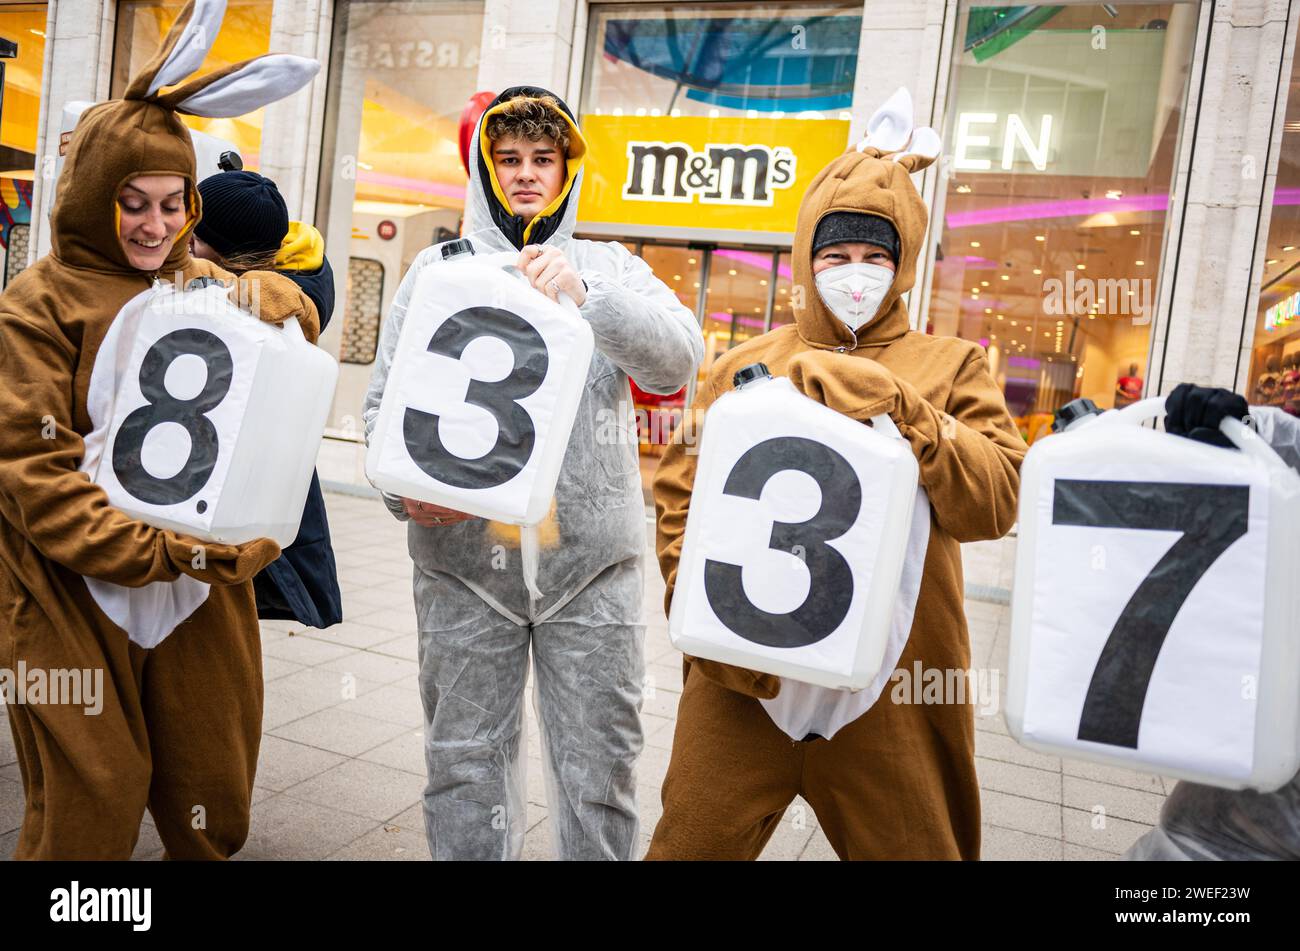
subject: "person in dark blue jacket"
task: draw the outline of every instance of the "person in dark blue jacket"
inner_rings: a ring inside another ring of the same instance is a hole
[[[286,205],[274,182],[255,173],[241,170],[220,173],[204,179],[198,187],[202,200],[202,219],[192,235],[191,255],[205,258],[237,274],[250,270],[274,270],[295,281],[317,307],[322,333],[330,320],[334,306],[334,276],[324,253],[324,238],[314,226],[289,220]],[[342,621],[341,596],[323,496],[317,475],[314,471],[298,535],[277,560],[253,578],[259,618],[296,620],[310,627],[325,628]]]

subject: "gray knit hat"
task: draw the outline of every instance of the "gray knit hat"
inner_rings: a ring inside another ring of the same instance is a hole
[[[829,245],[846,242],[868,243],[883,247],[897,264],[899,252],[899,239],[896,229],[887,219],[876,215],[846,211],[836,211],[823,216],[817,225],[812,245],[811,253],[815,255],[819,250]]]

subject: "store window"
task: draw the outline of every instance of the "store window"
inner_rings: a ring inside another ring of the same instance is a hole
[[[628,231],[672,239],[717,238],[719,233],[738,232],[788,242],[806,182],[846,147],[862,19],[860,3],[601,5],[591,11],[581,114],[583,131],[591,144],[579,220],[586,232],[624,237]]]
[[[340,375],[333,416],[334,424],[348,430],[347,419],[359,417],[381,320],[413,259],[424,247],[459,236],[468,180],[458,147],[462,112],[476,89],[484,20],[484,3],[445,0],[343,0],[336,5],[316,224],[324,233],[330,255],[351,259],[346,286],[340,286]]]
[[[706,293],[703,328],[705,339],[705,366],[703,371],[706,375],[714,360],[729,348],[765,332],[773,258],[773,252],[720,247],[712,251],[710,276]]]
[[[629,251],[640,254],[655,274],[674,291],[681,304],[697,314],[704,291],[706,252],[688,247],[663,245],[650,242],[639,243],[623,242]],[[672,394],[655,394],[644,392],[632,379],[631,389],[638,429],[643,465],[643,484],[648,485],[658,458],[670,440],[684,413],[685,390]]]
[[[384,283],[384,270],[381,262],[354,257],[349,259],[349,266],[346,297],[347,304],[339,353],[340,362],[367,365],[373,363],[377,352]]]
[[[1103,407],[1128,405],[1144,393],[1159,273],[1198,14],[1195,2],[1053,6],[961,5],[944,134],[949,168],[927,314],[927,332],[976,340],[987,349],[990,366],[1027,441],[1043,435],[1055,409],[1076,396],[1088,397]]]
[[[1239,388],[1252,404],[1280,407],[1290,414],[1300,416],[1300,60],[1293,60],[1277,174],[1269,223],[1262,282],[1255,322],[1251,360],[1247,378]]]
[[[792,264],[791,255],[787,252],[783,252],[778,255],[775,277],[775,282],[770,323],[770,328],[774,329],[794,321],[789,295],[792,287]]]
[[[702,380],[720,354],[769,328],[789,321],[789,255],[799,203],[810,179],[846,147],[862,23],[861,2],[829,3],[602,5],[591,7],[580,121],[590,146],[579,213],[579,232],[589,238],[640,239],[641,255],[700,320],[707,348],[696,381]],[[642,436],[643,471],[648,475],[689,395],[689,387],[667,399],[641,393],[632,385]]]
[[[119,0],[110,94],[117,98],[124,94],[131,80],[157,52],[165,35],[185,7],[183,0]],[[201,75],[265,54],[270,50],[272,0],[228,0],[227,9],[220,31],[212,41],[211,49],[197,73]],[[264,108],[246,115],[232,118],[181,117],[188,127],[235,144],[246,169],[259,169]]]
[[[734,346],[792,320],[788,300],[791,278],[789,253],[758,247],[667,244],[653,240],[622,242],[632,253],[639,253],[653,271],[701,321],[705,348],[698,379],[706,378],[716,360]],[[658,459],[683,416],[690,386],[668,396],[643,392],[632,379],[631,388],[641,442],[643,484],[649,486]]]
[[[0,278],[5,285],[27,265],[39,112],[43,73],[47,5],[42,4],[5,4],[0,7],[0,38],[6,48],[0,62],[0,237],[3,256]]]

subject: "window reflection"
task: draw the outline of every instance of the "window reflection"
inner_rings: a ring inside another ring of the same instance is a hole
[[[373,342],[395,293],[416,255],[428,246],[458,237],[462,227],[467,180],[459,149],[460,118],[476,88],[483,30],[483,2],[471,0],[341,0],[336,7],[316,224],[325,235],[327,252],[335,264],[341,319],[326,332],[326,346],[337,340],[341,365],[332,420],[342,429],[360,413],[374,352]]]
[[[857,3],[670,4],[603,5],[592,13],[589,66],[585,84],[584,113],[657,117],[743,115],[760,112],[811,118],[832,118],[850,107],[862,21],[862,7]]]
[[[952,159],[928,310],[929,331],[980,341],[1024,436],[1031,441],[1041,435],[1055,408],[1079,395],[1106,407],[1127,405],[1143,393],[1160,260],[1197,15],[1195,3],[1110,4],[1102,49],[1097,48],[1095,7],[964,7],[957,31],[959,44],[944,138]]]
[[[646,393],[632,379],[631,390],[637,423],[642,466],[643,486],[649,487],[658,460],[681,420],[684,411],[687,387],[683,387],[675,393],[666,395]],[[640,254],[656,276],[675,292],[679,301],[692,312],[696,312],[703,269],[701,253],[688,248],[660,245],[644,242]]]
[[[46,4],[6,4],[0,7],[0,35],[17,42],[17,56],[4,61],[3,110],[0,122],[0,151],[4,164],[0,168],[0,281],[5,285],[26,266],[28,255],[37,139],[45,48]]]
[[[781,252],[778,257],[776,288],[771,317],[771,329],[794,322],[794,317],[790,302],[792,282],[791,255],[787,252]]]
[[[703,326],[706,347],[705,364],[701,371],[706,374],[715,359],[732,347],[764,332],[772,266],[773,251],[720,247],[712,252]]]

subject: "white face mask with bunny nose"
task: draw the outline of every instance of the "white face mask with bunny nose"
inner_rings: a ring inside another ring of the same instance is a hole
[[[853,331],[873,320],[895,277],[895,272],[885,266],[862,263],[850,263],[829,268],[818,273],[815,277],[816,287],[826,305]]]

